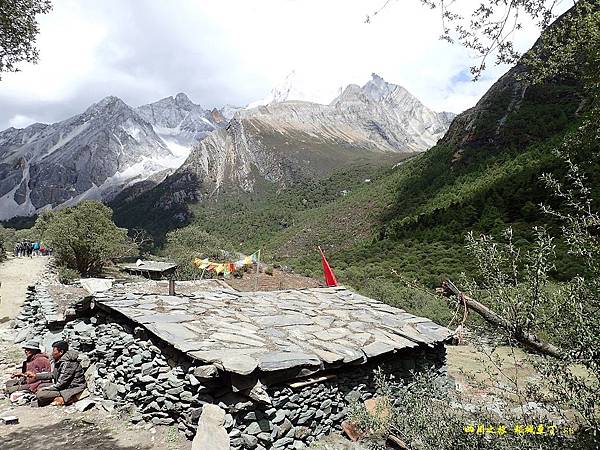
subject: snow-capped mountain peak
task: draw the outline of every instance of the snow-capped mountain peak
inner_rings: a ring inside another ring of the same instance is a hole
[[[177,105],[181,107],[186,107],[201,106],[199,105],[194,105],[194,104],[185,93],[179,92],[174,98],[174,100]]]
[[[88,116],[97,116],[109,114],[113,114],[122,110],[131,109],[129,106],[118,97],[114,96],[108,96],[93,104],[85,110],[84,115]]]
[[[309,100],[312,97],[302,90],[297,85],[297,78],[295,70],[291,71],[279,85],[273,88],[268,96],[260,100],[252,102],[245,109],[251,109],[256,107],[285,102],[286,101],[296,100],[305,101]]]
[[[176,169],[180,175],[193,171],[196,180],[206,180],[206,189],[217,192],[221,187],[232,183],[244,190],[252,190],[256,171],[282,188],[299,179],[301,173],[314,174],[331,164],[336,166],[361,154],[422,151],[432,146],[448,127],[452,114],[433,112],[402,87],[388,82],[376,74],[364,86],[348,85],[330,104],[305,101],[311,98],[297,88],[296,73],[292,71],[267,99],[253,103],[261,108],[245,109],[228,106],[206,110],[182,92],[133,109],[118,97],[108,96],[91,105],[82,113],[53,124],[34,124],[22,129],[11,128],[0,132],[0,220],[20,215],[31,215],[45,208],[70,205],[87,198],[110,200],[125,188],[139,181],[158,183]],[[332,146],[340,151],[331,154],[322,150]],[[326,155],[326,165],[313,163]]]
[[[164,98],[156,102],[140,106],[136,109],[137,113],[151,124],[156,132],[173,152],[181,154],[196,144],[210,132],[226,124],[226,122],[216,120],[211,111],[205,109],[200,105],[193,103],[185,93],[179,93],[174,96]]]
[[[372,79],[365,84],[362,89],[368,96],[374,100],[381,100],[385,98],[391,94],[398,89],[403,89],[401,86],[395,85],[387,82],[381,77],[375,73],[372,74]]]

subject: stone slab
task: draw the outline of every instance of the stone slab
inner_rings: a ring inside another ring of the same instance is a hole
[[[230,438],[224,426],[225,417],[226,413],[223,409],[216,405],[208,403],[203,405],[202,409],[202,413],[199,419],[197,431],[192,443],[192,450],[230,450]]]
[[[214,364],[219,370],[246,376],[255,372],[275,372],[295,368],[302,370],[320,370],[327,365],[364,363],[367,359],[394,352],[401,349],[429,345],[447,340],[451,335],[451,331],[426,319],[349,291],[343,287],[261,292],[238,292],[220,285],[198,285],[198,290],[170,296],[150,291],[144,295],[143,284],[134,292],[121,285],[103,293],[94,300],[105,307],[120,312],[152,333],[202,363]]]
[[[143,324],[160,323],[179,323],[193,321],[195,318],[195,316],[187,314],[170,314],[158,313],[156,314],[144,315],[136,317],[136,321]]]
[[[212,363],[216,365],[221,365],[223,370],[243,375],[248,375],[254,371],[258,366],[258,360],[247,354],[247,350],[216,350],[214,351],[199,351],[191,352],[190,355],[195,358],[208,363]]]
[[[112,279],[96,278],[83,278],[79,280],[79,282],[83,288],[92,294],[109,291],[112,287],[113,281]]]
[[[391,345],[384,342],[376,341],[363,347],[363,350],[367,357],[370,358],[378,356],[383,354],[390,353],[394,351],[394,347]]]
[[[320,358],[314,354],[290,352],[268,352],[260,355],[259,366],[260,369],[267,372],[288,369],[293,367],[312,366],[319,366],[321,362]]]

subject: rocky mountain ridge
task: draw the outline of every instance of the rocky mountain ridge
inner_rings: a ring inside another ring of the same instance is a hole
[[[50,125],[37,123],[22,129],[11,128],[0,132],[0,220],[35,214],[42,209],[74,204],[83,199],[110,200],[127,187],[145,180],[154,186],[183,164],[193,146],[209,132],[225,125],[227,121],[219,110],[208,111],[190,101],[185,94],[181,93],[134,109],[117,97],[109,96],[94,104],[83,113]],[[230,108],[225,112],[230,115]]]
[[[138,107],[136,110],[141,117],[151,124],[156,132],[172,151],[178,151],[181,146],[189,148],[205,137],[211,132],[225,125],[238,108],[228,106],[221,109],[206,110],[200,105],[194,104],[185,93],[179,93],[175,96],[164,98],[156,102]]]
[[[374,73],[372,79],[362,87],[350,85],[328,105],[294,100],[273,101],[268,104],[238,111],[226,127],[211,133],[194,148],[183,166],[171,177],[165,181],[162,198],[156,205],[161,208],[173,207],[173,202],[197,201],[235,190],[250,192],[263,180],[274,184],[279,188],[286,188],[307,177],[321,176],[348,163],[392,155],[421,152],[434,145],[443,135],[448,128],[454,115],[450,113],[437,113],[427,108],[404,88],[387,82]]]
[[[0,133],[0,220],[36,214],[43,209],[71,205],[83,199],[96,199],[109,202],[125,191],[123,198],[131,200],[162,182],[163,199],[155,204],[160,208],[213,196],[226,191],[253,191],[257,183],[265,181],[283,189],[308,177],[321,176],[341,166],[358,161],[386,158],[393,154],[420,152],[435,144],[449,126],[452,115],[431,111],[403,88],[386,82],[376,74],[364,87],[350,85],[329,105],[289,100],[282,94],[266,105],[248,109],[231,106],[209,110],[192,102],[183,92],[134,109],[116,97],[108,97],[91,106],[83,113],[54,124],[35,124],[23,129],[10,128]]]

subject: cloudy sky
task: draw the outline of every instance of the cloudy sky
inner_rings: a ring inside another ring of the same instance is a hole
[[[440,13],[424,8],[419,0],[393,1],[367,25],[364,18],[384,4],[384,0],[106,0],[99,1],[54,0],[54,9],[40,19],[41,31],[38,41],[40,60],[38,65],[23,65],[20,73],[3,74],[0,83],[0,131],[10,126],[23,127],[35,122],[56,122],[81,112],[91,104],[108,95],[117,95],[133,107],[184,91],[195,102],[210,108],[230,104],[242,106],[265,97],[291,73],[295,73],[296,89],[308,100],[330,102],[341,87],[351,83],[364,84],[374,72],[391,82],[402,85],[432,109],[459,112],[473,105],[507,67],[496,67],[488,70],[481,81],[471,82],[468,69],[474,63],[468,50],[440,41]],[[517,47],[523,51],[535,41],[538,32],[531,29],[516,36]]]

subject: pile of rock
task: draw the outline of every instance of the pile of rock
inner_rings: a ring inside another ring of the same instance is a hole
[[[28,339],[45,335],[48,330],[48,317],[55,317],[57,310],[55,304],[44,287],[40,285],[28,286],[26,297],[19,314],[14,320],[13,327],[19,330],[15,338],[15,343],[20,343]]]
[[[161,349],[151,341],[143,329],[130,327],[124,324],[112,323],[101,316],[91,318],[86,321],[76,320],[66,324],[63,335],[73,348],[81,352],[80,360],[87,369],[88,387],[93,393],[102,395],[118,404],[134,404],[137,410],[132,417],[133,422],[145,421],[158,425],[170,425],[179,422],[179,429],[192,438],[204,403],[213,403],[214,399],[209,393],[218,383],[218,372],[214,366],[193,367],[188,359],[160,342]]]
[[[341,429],[341,422],[346,416],[348,407],[354,403],[363,402],[377,395],[376,368],[381,367],[391,385],[403,383],[412,377],[411,370],[416,371],[435,366],[442,374],[444,370],[442,353],[430,355],[418,354],[408,355],[406,359],[382,361],[379,365],[369,364],[354,367],[346,371],[338,371],[334,376],[317,378],[315,383],[301,382],[282,384],[266,389],[272,401],[268,404],[263,403],[253,404],[251,410],[242,411],[234,415],[235,427],[230,433],[232,448],[272,448],[276,449],[293,448],[301,448],[330,433]]]

